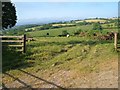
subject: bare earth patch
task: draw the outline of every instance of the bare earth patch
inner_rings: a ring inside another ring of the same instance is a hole
[[[109,60],[111,61],[106,61],[98,65],[99,69],[99,71],[87,73],[83,73],[79,71],[79,72],[76,70],[63,70],[55,69],[45,70],[43,71],[41,70],[35,73],[29,72],[23,70],[19,70],[19,72],[24,73],[19,77],[17,78],[16,76],[12,75],[9,73],[3,75],[3,81],[4,85],[8,88],[26,88],[24,87],[31,88],[64,88],[117,88],[118,86],[118,64],[117,60]],[[9,79],[11,78],[12,80]]]

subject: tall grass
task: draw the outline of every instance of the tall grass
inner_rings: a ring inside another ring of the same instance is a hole
[[[25,59],[25,54],[23,54],[20,52],[18,52],[14,49],[7,47],[3,47],[2,50],[2,65],[3,69],[2,67],[3,71],[4,72],[14,69],[20,68],[21,66],[24,67],[27,63]]]

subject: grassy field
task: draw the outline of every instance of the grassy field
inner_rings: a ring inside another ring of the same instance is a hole
[[[71,25],[71,26],[75,24],[53,24],[52,26],[70,26]]]
[[[84,58],[86,59],[92,57],[90,58],[96,59],[97,55],[96,57],[93,55],[93,58],[91,54],[93,54],[92,52],[96,51],[96,54],[97,52],[100,58],[104,57],[102,56],[101,56],[100,52],[96,50],[100,50],[98,49],[101,48],[101,52],[106,53],[107,54],[102,54],[109,57],[115,55],[112,53],[115,53],[114,50],[113,40],[107,41],[105,41],[95,40],[85,36],[83,37],[76,36],[72,36],[76,31],[81,30],[84,32],[88,32],[90,33],[92,29],[92,25],[87,25],[85,26],[81,26],[67,27],[56,29],[51,29],[38,31],[26,32],[27,36],[30,36],[34,38],[35,40],[36,41],[28,42],[27,45],[27,52],[25,55],[15,54],[19,57],[13,58],[15,57],[11,55],[16,52],[10,53],[9,52],[9,56],[6,54],[10,51],[5,51],[6,53],[2,53],[7,56],[2,59],[5,59],[4,64],[3,64],[6,71],[7,66],[9,69],[13,67],[14,68],[17,66],[19,66],[25,62],[25,63],[28,61],[34,62],[35,66],[40,64],[40,66],[45,66],[45,67],[50,65],[51,64],[57,63],[57,61],[61,63],[63,62],[74,60],[72,61],[79,59],[78,61],[84,59]],[[62,34],[62,30],[63,31],[65,30],[71,35],[69,38],[65,37],[58,37],[58,35]],[[109,29],[111,30],[104,29],[103,31],[102,29],[102,34],[106,34],[107,32],[118,31],[115,29]],[[14,61],[17,62],[17,61],[21,63],[16,64],[10,64],[8,63],[12,62],[7,59],[10,58]],[[47,37],[45,37],[48,32],[49,34],[49,36]],[[21,58],[24,61],[22,62],[21,62]],[[105,48],[108,49],[110,50],[105,50]],[[45,65],[43,64],[48,63]],[[101,59],[101,60],[105,60],[103,59]],[[52,36],[54,37],[51,37]],[[113,51],[110,51],[111,50]],[[41,65],[42,64],[44,65]]]
[[[3,66],[3,72],[8,73],[14,76],[23,80],[25,79],[25,82],[27,82],[31,84],[34,83],[34,79],[28,78],[26,77],[29,77],[24,75],[26,74],[20,71],[23,70],[30,73],[29,75],[33,74],[37,76],[40,76],[50,81],[54,81],[54,83],[56,83],[60,80],[61,80],[59,83],[64,86],[68,88],[69,87],[79,87],[80,85],[77,80],[82,75],[86,77],[88,74],[88,77],[92,73],[97,73],[102,72],[101,68],[103,71],[107,69],[100,66],[103,64],[103,66],[107,64],[107,62],[109,62],[109,66],[113,70],[114,67],[111,66],[111,62],[117,62],[118,56],[118,54],[116,50],[115,52],[114,45],[114,41],[112,40],[104,41],[102,40],[92,39],[88,37],[73,36],[67,37],[58,37],[58,35],[62,34],[62,31],[66,30],[72,35],[78,30],[83,30],[84,32],[91,31],[92,27],[91,25],[87,25],[85,26],[81,26],[67,27],[56,29],[43,30],[39,31],[27,32],[26,35],[31,36],[36,40],[34,41],[27,42],[27,51],[25,54],[21,54],[15,51],[5,51],[3,54],[4,59]],[[5,74],[3,74],[3,83],[8,85],[8,87],[13,87],[11,86],[16,85],[15,87],[21,87],[17,84],[16,79],[12,79]],[[109,30],[105,29],[107,30],[103,30],[103,33],[107,32],[116,31],[118,31],[115,29]],[[65,73],[71,76],[65,77],[63,77],[61,73]],[[42,87],[40,84],[37,85],[33,87]],[[49,37],[45,37],[47,33],[50,33]],[[71,81],[75,81],[74,80],[76,81],[71,83],[73,84],[68,83]],[[67,77],[68,78],[70,79],[68,81]],[[45,84],[43,82],[42,85],[43,85]],[[88,78],[88,80],[90,79],[92,78]],[[107,70],[110,71],[111,69]],[[44,86],[43,87],[44,88],[46,87]],[[50,36],[55,36],[53,37]],[[55,79],[56,81],[53,80]]]
[[[70,35],[74,35],[75,32],[81,30],[84,32],[91,32],[92,30],[92,25],[85,25],[87,26],[82,25],[84,26],[79,26],[69,27],[65,27],[57,29],[51,29],[38,31],[33,32],[35,31],[31,32],[28,32],[27,35],[34,37],[43,37],[47,36],[47,33],[49,33],[49,36],[54,36],[54,37],[62,34],[62,31],[66,30]],[[118,30],[116,29],[105,29],[101,32],[105,33],[108,32],[113,32]],[[98,30],[94,31],[95,32]]]
[[[65,30],[71,35],[73,35],[75,31],[82,29],[86,30],[90,30],[91,26],[85,26],[87,27],[83,26],[76,26],[74,27],[67,27],[56,29],[51,29],[39,31],[32,32],[26,33],[29,35],[35,37],[37,37],[44,36],[42,37],[46,36],[47,33],[49,33],[49,36],[57,36],[63,33],[61,32]]]
[[[16,83],[16,79],[6,76],[6,74],[7,73],[10,73],[8,74],[13,75],[21,80],[30,84],[32,84],[32,81],[33,83],[35,79],[32,79],[25,75],[26,74],[20,71],[22,70],[28,72],[35,75],[43,78],[49,81],[56,83],[60,80],[63,80],[59,83],[63,86],[67,87],[80,87],[76,80],[78,80],[79,76],[84,75],[85,77],[89,75],[91,75],[91,73],[97,73],[101,72],[101,69],[106,70],[101,64],[106,65],[108,64],[105,62],[117,62],[117,57],[118,59],[117,53],[114,49],[113,41],[100,41],[92,40],[82,37],[68,37],[70,38],[64,37],[38,37],[37,36],[36,41],[28,42],[27,45],[27,52],[25,55],[14,57],[15,56],[11,56],[12,62],[9,61],[9,65],[8,63],[6,67],[6,64],[4,60],[3,69],[6,72],[4,75],[3,73],[3,83],[7,85],[7,87],[13,87],[13,85],[17,85],[14,87],[19,87],[18,85],[20,84]],[[32,86],[41,88],[42,87],[46,87],[48,86],[41,86],[41,83],[40,85],[32,85]],[[61,76],[65,74],[63,73],[67,73],[64,75],[69,75],[71,76],[65,77]],[[108,67],[112,67],[110,64],[112,63],[110,63]],[[34,83],[38,83],[41,81],[37,81]],[[6,57],[8,55],[4,55],[5,58]],[[28,79],[23,79],[21,78],[26,78]],[[68,81],[68,77],[70,80],[70,81]],[[71,81],[72,85],[69,83]],[[20,54],[16,54],[14,55],[18,55]],[[73,81],[75,81],[75,83],[72,82]],[[56,81],[53,80],[56,79]],[[109,71],[111,70],[110,68]],[[90,79],[89,77],[88,80]],[[44,85],[44,83],[42,84],[43,85]],[[22,63],[21,61],[22,59]],[[53,76],[54,74],[54,78]]]
[[[83,22],[83,21],[88,22],[92,23],[91,22],[97,23],[95,22],[98,22],[105,23],[106,21],[107,20],[95,19],[91,19],[93,20],[88,20],[76,21],[76,23]]]
[[[102,62],[110,59],[111,58],[115,58],[117,54],[114,50],[113,42],[112,41],[106,42],[105,41],[103,42],[87,39],[88,38],[74,37],[67,38],[65,37],[61,38],[57,37],[53,37],[49,38],[36,38],[36,41],[35,41],[28,43],[28,47],[32,47],[28,49],[28,52],[34,53],[32,55],[28,57],[30,61],[31,60],[35,60],[35,65],[36,65],[40,66],[43,70],[43,68],[48,68],[48,69],[53,67],[53,66],[58,64],[59,67],[63,69],[74,69],[73,67],[76,67],[77,70],[79,68],[89,69],[91,68],[87,67],[85,68],[83,67],[79,67],[79,65],[78,64],[78,68],[77,68],[77,65],[72,67],[72,64],[73,63],[81,62],[79,64],[82,62],[88,62],[94,65],[91,66],[91,67],[95,65],[96,64],[97,66],[96,62]]]

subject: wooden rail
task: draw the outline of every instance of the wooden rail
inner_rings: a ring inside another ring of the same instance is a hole
[[[17,51],[22,51],[24,54],[26,51],[26,35],[21,35],[23,36],[0,36],[0,37],[2,44],[3,47],[7,46],[12,47],[14,47],[18,49]]]

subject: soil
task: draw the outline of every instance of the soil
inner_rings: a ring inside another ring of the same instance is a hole
[[[18,70],[23,74],[18,78],[13,75],[12,76],[12,77],[6,74],[3,74],[3,79],[4,87],[11,88],[62,88],[60,89],[69,88],[118,88],[118,61],[116,60],[112,60],[108,61],[98,64],[99,70],[95,72],[85,73],[81,73],[75,70],[61,70],[57,69],[53,70],[48,70],[42,71],[42,70],[35,72],[37,73],[27,72],[23,70]],[[13,78],[13,80],[9,81],[5,78]],[[9,74],[11,75],[10,72]]]

